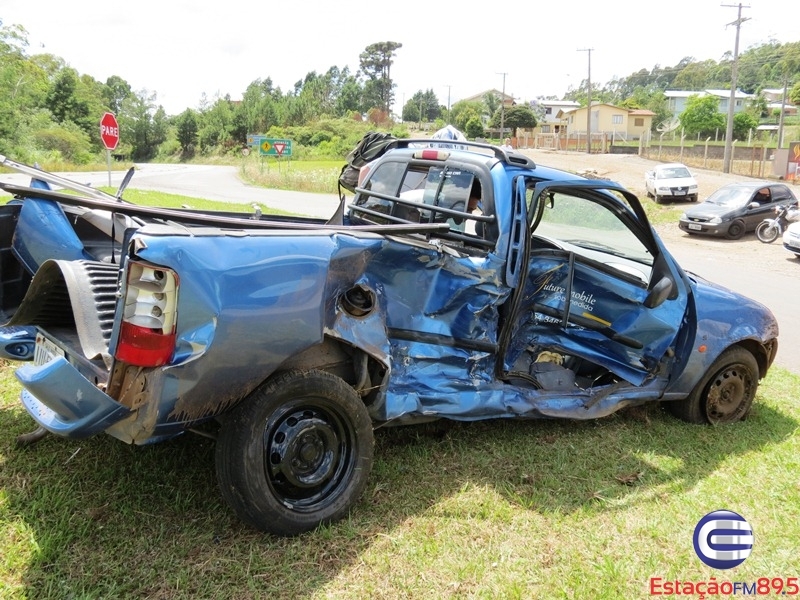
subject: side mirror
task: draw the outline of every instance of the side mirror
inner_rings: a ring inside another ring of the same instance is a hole
[[[654,308],[660,306],[663,302],[667,300],[672,293],[673,289],[673,282],[669,277],[664,276],[655,284],[648,294],[643,303],[646,308]]]
[[[750,209],[755,209],[760,208],[761,205],[757,202],[751,202],[748,206],[747,208]]]

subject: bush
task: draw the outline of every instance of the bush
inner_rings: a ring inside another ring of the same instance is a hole
[[[484,129],[480,118],[476,117],[472,117],[466,124],[465,133],[467,138],[471,139],[480,138],[484,137]]]
[[[55,152],[65,160],[77,164],[86,164],[92,161],[91,144],[87,135],[75,125],[70,123],[60,126],[55,126],[35,132],[33,136],[37,148],[49,152]]]

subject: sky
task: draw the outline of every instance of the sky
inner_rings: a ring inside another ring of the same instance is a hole
[[[717,61],[734,50],[739,3],[715,0],[673,0],[663,3],[635,0],[499,3],[480,3],[407,0],[400,2],[355,2],[351,0],[230,0],[212,3],[207,0],[138,0],[128,3],[105,0],[0,0],[0,16],[3,26],[21,25],[28,32],[28,55],[47,53],[56,55],[79,72],[103,82],[112,74],[124,78],[135,91],[148,90],[171,116],[200,105],[203,94],[210,100],[227,95],[238,100],[252,81],[269,78],[286,93],[309,72],[326,73],[331,66],[357,71],[360,53],[371,43],[390,41],[400,43],[390,74],[395,83],[395,111],[418,91],[432,90],[443,106],[491,89],[503,90],[521,103],[538,97],[561,96],[580,85],[591,71],[591,82],[601,84],[646,68],[675,66],[683,57]],[[796,14],[790,14],[791,0],[755,0],[742,5],[739,51],[770,41],[784,43],[800,41],[800,28]]]

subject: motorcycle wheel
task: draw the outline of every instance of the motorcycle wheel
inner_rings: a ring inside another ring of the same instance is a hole
[[[764,243],[773,243],[778,237],[780,232],[778,227],[774,221],[766,220],[758,224],[755,231],[757,238]]]

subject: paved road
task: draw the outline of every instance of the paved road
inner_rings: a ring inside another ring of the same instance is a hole
[[[800,374],[800,309],[794,305],[800,297],[800,262],[776,242],[771,245],[761,244],[751,233],[740,241],[717,240],[684,234],[675,227],[662,228],[660,232],[669,249],[684,268],[732,289],[742,292],[766,305],[775,313],[780,325],[780,348],[776,363]],[[328,218],[338,206],[335,195],[268,190],[247,185],[238,180],[236,167],[185,165],[160,165],[144,164],[139,166],[129,187],[138,189],[159,190],[172,193],[215,200],[267,206],[310,216]],[[108,172],[71,174],[77,181],[95,186],[108,185]],[[26,186],[29,177],[0,174],[0,179]],[[118,186],[125,173],[112,171],[111,186]],[[634,190],[633,181],[626,182],[620,169],[618,180]],[[636,172],[641,171],[638,156],[623,161],[637,163]]]
[[[138,164],[134,175],[129,185],[132,189],[152,190],[218,201],[248,204],[256,204],[308,216],[327,218],[337,209],[338,201],[334,194],[317,194],[265,189],[244,184],[237,176],[237,167],[169,164]],[[109,179],[108,171],[78,173],[56,173],[62,176],[93,187],[107,186],[118,187],[125,175],[125,171],[112,171]],[[29,185],[30,177],[20,174],[0,174],[0,180],[20,185]]]

